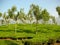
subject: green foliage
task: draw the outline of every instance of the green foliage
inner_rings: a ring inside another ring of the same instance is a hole
[[[0,16],[1,18],[2,14],[0,11]]]
[[[0,45],[19,45],[16,43],[14,42],[16,41],[10,40],[0,40]]]
[[[13,18],[12,12],[9,8],[8,10],[8,14],[10,18]]]
[[[55,17],[54,16],[50,16],[50,17],[53,21],[53,23],[57,23],[55,21]]]
[[[12,9],[12,12],[18,11],[17,10],[16,6],[12,6],[11,11]]]
[[[38,25],[37,29],[38,27],[37,34],[34,33],[36,32],[35,28],[36,30],[35,26],[37,25],[33,24],[32,25],[30,24],[17,24],[16,33],[15,32],[15,24],[12,24],[8,25],[0,26],[0,37],[12,37],[16,38],[21,37],[32,37],[34,38],[29,41],[35,42],[39,41],[40,42],[44,42],[44,41],[48,42],[49,39],[52,39],[57,40],[60,36],[60,25],[48,25],[44,24],[46,25],[40,24],[38,24]]]
[[[15,11],[17,11],[17,10],[16,6],[12,6],[12,8],[7,10],[9,11],[8,12],[9,18],[12,18],[13,19],[15,15]]]
[[[31,22],[34,23],[33,20],[36,20],[36,23],[38,23],[38,22],[40,19],[43,19],[44,21],[48,21],[50,17],[49,17],[49,14],[48,11],[46,9],[43,10],[39,7],[39,5],[31,4],[31,6],[30,6],[30,10],[28,11],[28,14],[25,14],[24,9],[21,8],[20,11],[17,11],[17,7],[16,6],[12,6],[12,8],[9,9],[8,10],[7,12],[8,12],[8,14],[7,13],[4,13],[3,18],[6,20],[3,20],[6,25],[7,23],[8,22],[8,25],[10,23],[10,19],[13,19],[14,21],[16,21],[16,24],[18,19],[20,19],[23,23],[27,23],[27,21],[30,21],[30,24]],[[59,11],[59,9],[57,9]],[[0,14],[1,15],[1,13]],[[6,15],[8,15],[6,16]],[[7,21],[8,20],[8,21]]]
[[[50,16],[49,15],[49,14],[46,9],[44,9],[41,14],[42,15],[42,19],[45,21],[48,21]]]
[[[41,19],[41,10],[38,5],[31,4],[33,5],[31,5],[33,13],[36,19],[37,20]]]
[[[58,11],[59,17],[60,15],[60,6],[59,6],[57,7],[56,8],[57,13]]]

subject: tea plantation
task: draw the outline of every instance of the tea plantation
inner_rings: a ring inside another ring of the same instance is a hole
[[[60,25],[56,25],[52,24],[54,25],[48,24],[38,24],[37,26],[37,30],[36,28],[36,24],[10,24],[8,25],[4,25],[0,26],[0,37],[10,37],[18,39],[18,41],[16,40],[12,40],[6,39],[8,40],[2,39],[4,40],[0,39],[0,44],[2,45],[6,45],[4,44],[9,45],[23,45],[22,42],[24,43],[25,41],[32,42],[38,42],[42,43],[45,42],[45,43],[50,41],[52,39],[55,43],[57,40],[60,41]],[[17,38],[23,38],[24,37],[32,37],[32,39],[26,39],[28,38],[20,40]],[[33,45],[32,43],[31,45]],[[37,32],[37,33],[36,34],[36,32]],[[28,45],[29,45],[29,44],[28,43]]]

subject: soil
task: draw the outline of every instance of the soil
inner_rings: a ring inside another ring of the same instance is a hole
[[[60,45],[60,43],[56,43],[53,45]]]
[[[6,37],[0,37],[0,40],[16,40],[16,38]],[[60,42],[55,42],[57,43],[51,44],[52,45],[60,45]],[[33,37],[28,37],[27,39],[31,39]],[[17,40],[21,40],[22,38],[17,38],[19,39]],[[23,38],[24,39],[25,39],[27,38]]]

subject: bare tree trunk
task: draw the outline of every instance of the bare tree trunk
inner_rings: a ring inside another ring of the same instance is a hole
[[[36,35],[38,31],[38,20],[36,20]]]

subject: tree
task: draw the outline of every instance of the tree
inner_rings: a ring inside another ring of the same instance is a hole
[[[14,20],[17,21],[17,15],[15,18],[15,13],[17,10],[16,6],[12,6],[11,11],[10,11],[12,15],[11,15]],[[17,31],[17,23],[16,21],[15,28],[15,34]]]
[[[4,21],[4,23],[7,24],[7,17],[6,12],[5,11],[3,15]]]
[[[18,17],[20,14],[18,11],[17,14],[15,15],[15,19],[17,22]]]
[[[25,17],[24,9],[20,9],[19,15],[18,18],[24,23],[26,22],[23,20],[26,20],[26,15]]]
[[[38,20],[42,19],[41,18],[41,10],[38,5],[36,5],[32,4],[31,6],[32,12],[34,16],[36,19],[36,35],[38,30],[37,29]]]
[[[50,16],[50,17],[52,20],[54,24],[56,24],[55,17],[54,16]]]
[[[3,23],[3,21],[1,18],[0,22],[2,25]],[[0,18],[2,17],[2,13],[0,11]]]
[[[17,10],[16,6],[12,6],[11,10],[12,10],[13,19],[15,19],[15,15],[17,15],[15,13]],[[16,19],[15,21],[17,21]]]
[[[8,9],[8,14],[9,18],[15,20],[15,24],[16,23],[18,23],[16,21],[17,21],[15,16],[16,14],[15,13],[17,10],[16,6],[12,6],[12,8],[10,9]],[[16,24],[15,25],[15,35],[17,31],[17,24]]]
[[[12,12],[11,9],[8,9],[8,14],[9,18],[13,18]]]
[[[59,6],[57,7],[56,8],[57,13],[58,12],[60,18],[60,6]]]
[[[12,9],[13,14],[16,10],[17,12],[17,10],[16,6],[12,6],[11,11]]]
[[[0,11],[0,16],[1,18],[2,14]]]
[[[49,14],[46,9],[44,9],[41,14],[42,16],[43,21],[44,19],[44,23],[46,23],[49,19],[50,18]]]
[[[15,13],[17,10],[16,6],[12,6],[12,8],[10,9],[8,9],[8,14],[10,18],[14,19]]]
[[[38,20],[42,19],[41,14],[41,10],[38,5],[36,5],[32,4],[31,7],[33,12],[33,16],[34,15],[36,19],[36,23],[38,23]]]
[[[28,13],[28,20],[30,20],[30,24],[33,19],[32,10],[32,9],[30,9]]]
[[[7,24],[9,24],[9,17],[6,13],[5,11],[3,14],[4,23]]]

